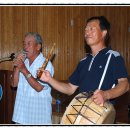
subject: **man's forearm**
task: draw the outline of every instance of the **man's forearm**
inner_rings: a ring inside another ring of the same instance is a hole
[[[31,87],[33,88],[38,92],[40,92],[43,88],[44,86],[41,85],[30,73],[27,69],[24,69],[22,72],[23,74],[26,78]]]
[[[128,91],[129,89],[129,85],[128,80],[123,80],[125,81],[121,81],[117,84],[118,85],[113,88],[109,90],[105,91],[107,97],[106,97],[108,100],[111,99],[118,97],[122,95]]]
[[[17,87],[19,79],[19,70],[16,68],[14,68],[13,75],[12,76],[11,83],[12,87]]]
[[[76,88],[77,87],[73,87],[68,83],[61,82],[57,80],[56,80],[53,78],[51,78],[49,82],[49,83],[52,87],[58,91],[60,91],[62,93],[69,95],[71,95],[75,92]]]

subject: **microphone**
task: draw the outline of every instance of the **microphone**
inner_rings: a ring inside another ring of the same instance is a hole
[[[0,63],[6,61],[12,61],[15,57],[15,53],[10,53],[12,54],[8,57],[5,57],[0,59]]]
[[[16,59],[18,58],[18,59],[21,59],[24,62],[26,58],[26,54],[28,53],[25,51],[24,50],[19,51],[18,53],[15,54],[15,53],[12,53],[11,55],[10,58],[15,59],[16,58]],[[14,68],[16,68],[17,67],[17,65],[14,65]],[[18,55],[20,55],[20,57]],[[17,56],[18,56],[18,57]]]
[[[27,52],[23,50],[17,53],[11,53],[9,57],[5,57],[0,59],[0,64],[2,62],[9,61],[13,61],[15,57],[16,58],[17,57],[15,56],[21,53],[23,53],[23,54],[25,57],[26,59],[26,54]]]
[[[10,57],[9,55],[10,60],[13,60],[15,57],[15,53],[11,53]]]

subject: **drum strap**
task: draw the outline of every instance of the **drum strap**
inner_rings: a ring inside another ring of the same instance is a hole
[[[100,82],[98,89],[100,90],[104,79],[108,68],[109,63],[111,58],[112,52],[108,52],[110,53],[107,60],[103,74],[101,79]]]

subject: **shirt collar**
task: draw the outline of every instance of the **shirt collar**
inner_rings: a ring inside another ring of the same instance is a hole
[[[41,59],[42,56],[43,58],[43,55],[40,51],[40,53],[35,59],[31,65],[31,66],[36,62]],[[25,61],[25,63],[28,63],[29,65],[29,61],[28,57]]]
[[[111,47],[107,47],[105,48],[104,48],[98,52],[95,56],[99,54],[106,54],[110,49],[111,51]],[[88,56],[92,56],[92,57],[94,56],[90,53],[88,53],[87,52],[86,57]]]

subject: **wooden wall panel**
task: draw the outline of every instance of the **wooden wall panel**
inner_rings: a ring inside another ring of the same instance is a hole
[[[97,15],[104,15],[108,18],[111,23],[112,28],[111,29],[111,45],[113,49],[119,51],[124,57],[127,68],[130,75],[130,44],[129,46],[130,40],[130,32],[127,31],[130,26],[130,7],[128,6],[70,6],[1,6],[0,9],[0,58],[4,57],[8,57],[12,52],[19,52],[22,48],[22,43],[25,33],[32,31],[37,32],[41,34],[44,40],[44,45],[43,52],[45,56],[51,48],[54,42],[56,43],[56,47],[55,52],[56,56],[53,62],[55,70],[55,78],[62,80],[66,80],[69,76],[74,70],[80,59],[81,59],[85,56],[84,41],[84,30],[86,21],[89,17]],[[0,70],[12,70],[12,62],[4,62],[0,64]]]

